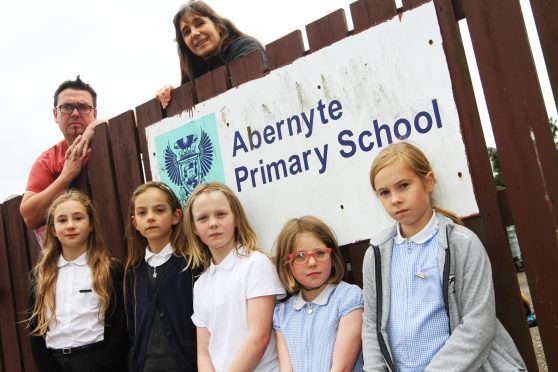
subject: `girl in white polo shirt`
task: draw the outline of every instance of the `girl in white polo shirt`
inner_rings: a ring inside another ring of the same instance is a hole
[[[256,248],[256,235],[248,222],[239,200],[227,186],[219,183],[211,183],[198,186],[192,193],[186,205],[186,220],[187,231],[192,249],[200,255],[206,270],[194,285],[194,312],[192,319],[197,327],[198,367],[199,371],[275,371],[279,369],[275,338],[272,332],[272,319],[276,296],[285,293],[270,259]]]
[[[40,371],[99,371],[103,370],[127,371],[128,340],[124,312],[122,289],[122,269],[115,259],[110,258],[101,238],[96,211],[90,199],[80,191],[70,190],[62,193],[54,200],[47,214],[45,245],[38,263],[32,271],[31,297],[32,311],[29,321],[32,351],[37,366]]]

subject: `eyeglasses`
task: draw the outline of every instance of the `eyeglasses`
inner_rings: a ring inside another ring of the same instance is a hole
[[[315,258],[316,260],[321,261],[326,261],[330,256],[331,251],[332,253],[332,248],[318,248],[311,252],[302,252],[304,251],[289,254],[288,257],[293,263],[298,264],[306,264],[311,256]]]
[[[91,110],[95,107],[85,104],[80,104],[76,105],[70,104],[62,104],[57,107],[60,111],[61,113],[66,114],[70,114],[75,110],[73,109],[77,109],[80,114],[87,114],[91,112]]]

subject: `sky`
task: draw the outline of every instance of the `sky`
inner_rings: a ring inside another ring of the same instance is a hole
[[[166,84],[179,85],[180,78],[172,18],[184,0],[118,0],[82,0],[78,2],[66,0],[41,1],[32,0],[23,2],[10,1],[0,14],[0,101],[3,105],[0,114],[0,202],[12,195],[23,193],[31,165],[39,154],[63,138],[52,117],[53,93],[59,84],[80,74],[83,80],[91,84],[98,93],[98,118],[112,118],[151,99],[159,88]],[[353,29],[348,5],[355,0],[295,0],[271,1],[241,0],[206,0],[218,13],[230,19],[245,33],[255,37],[265,45],[297,29],[304,30],[305,25],[340,8],[345,9],[349,29]],[[540,77],[549,116],[558,117],[547,77],[543,73]],[[469,63],[475,63],[465,24],[460,22]],[[526,17],[527,30],[533,35],[534,25],[527,0],[521,0]],[[538,69],[543,71],[544,65],[537,42],[532,47]],[[471,71],[477,97],[482,97],[482,89],[473,66]],[[484,103],[480,100],[479,107],[483,124],[488,127],[489,120]],[[485,133],[489,146],[495,142],[487,129]]]

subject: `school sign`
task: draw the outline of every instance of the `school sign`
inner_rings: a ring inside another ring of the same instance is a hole
[[[384,23],[297,60],[292,64],[274,71],[264,78],[249,82],[194,107],[192,111],[164,120],[146,129],[153,178],[168,183],[184,202],[195,186],[202,182],[217,181],[225,183],[238,194],[260,239],[261,247],[269,251],[280,228],[287,219],[309,214],[322,218],[335,229],[342,245],[365,239],[392,223],[373,194],[369,181],[369,169],[375,155],[390,143],[406,139],[418,145],[432,162],[438,182],[434,197],[437,204],[465,216],[478,213],[470,176],[449,74],[434,6],[429,3]]]

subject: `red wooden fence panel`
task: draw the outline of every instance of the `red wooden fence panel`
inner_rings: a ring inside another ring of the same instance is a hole
[[[138,135],[133,111],[130,110],[110,120],[109,130],[111,146],[114,164],[114,170],[118,192],[118,198],[120,202],[120,217],[125,227],[129,218],[128,214],[130,197],[132,193],[139,185],[143,183],[143,178]]]
[[[305,52],[301,30],[296,30],[266,45],[266,49],[269,63],[269,69],[273,70],[291,63],[297,59],[303,56]]]
[[[544,57],[554,98],[555,107],[558,107],[558,21],[558,1],[554,0],[531,0],[530,2],[537,28],[542,50]]]
[[[162,120],[165,116],[166,112],[164,114],[160,103],[155,98],[138,106],[135,108],[139,140],[139,144],[140,146],[144,169],[144,174],[145,180],[152,180],[152,175],[149,162],[149,157],[145,132],[146,127],[154,123]]]
[[[314,52],[322,48],[330,45],[346,37],[348,33],[348,29],[344,9],[338,9],[338,10],[329,14],[307,25],[306,26],[306,30],[310,52]]]
[[[373,26],[393,18],[397,13],[397,9],[394,0],[358,0],[350,5],[350,9],[355,33],[360,32]]]
[[[110,144],[109,130],[107,124],[100,124],[95,128],[94,142],[94,146],[88,168],[88,177],[91,189],[91,196],[97,206],[100,221],[102,237],[105,244],[111,254],[121,260],[125,258],[124,230],[120,210],[121,212],[118,190],[116,183],[116,177],[113,166],[113,159]]]
[[[237,87],[242,84],[247,82],[264,76],[264,66],[263,57],[260,51],[255,51],[229,63],[229,70],[232,87]]]
[[[206,100],[210,99],[226,91],[229,87],[227,70],[226,66],[220,66],[214,70],[203,75],[195,80],[196,94],[197,94],[198,102],[202,102]]]
[[[171,117],[179,114],[185,110],[192,108],[197,101],[195,94],[195,88],[193,82],[189,82],[184,84],[177,88],[172,91],[172,98],[166,110],[167,117]]]
[[[24,371],[34,371],[35,369],[32,357],[29,339],[27,333],[25,320],[27,316],[28,304],[28,290],[29,278],[28,274],[31,268],[27,249],[26,234],[26,228],[19,212],[19,208],[21,201],[21,197],[16,197],[4,203],[3,216],[6,228],[6,235],[9,253],[9,264],[11,269],[13,289],[15,304],[17,326],[22,363]]]
[[[16,323],[17,322],[13,283],[13,278],[9,255],[10,254],[7,242],[7,229],[9,227],[4,218],[5,212],[5,206],[0,203],[0,315],[0,333],[2,348],[2,354],[3,364],[6,371],[18,371],[22,369],[22,357]]]
[[[468,0],[463,4],[489,112],[514,221],[530,286],[549,370],[558,370],[558,357],[555,352],[558,348],[558,321],[556,307],[552,305],[558,303],[558,251],[556,236],[558,229],[558,160],[550,133],[547,116],[526,33],[519,2],[506,0],[483,1],[479,0]]]
[[[448,63],[455,99],[457,106],[474,188],[481,215],[476,219],[470,219],[467,223],[477,234],[483,242],[492,263],[493,275],[497,307],[497,315],[506,328],[510,332],[530,370],[538,370],[529,331],[522,310],[518,284],[504,224],[499,212],[499,206],[494,182],[482,129],[459,30],[452,5],[450,0],[434,0],[443,40],[443,45]]]

